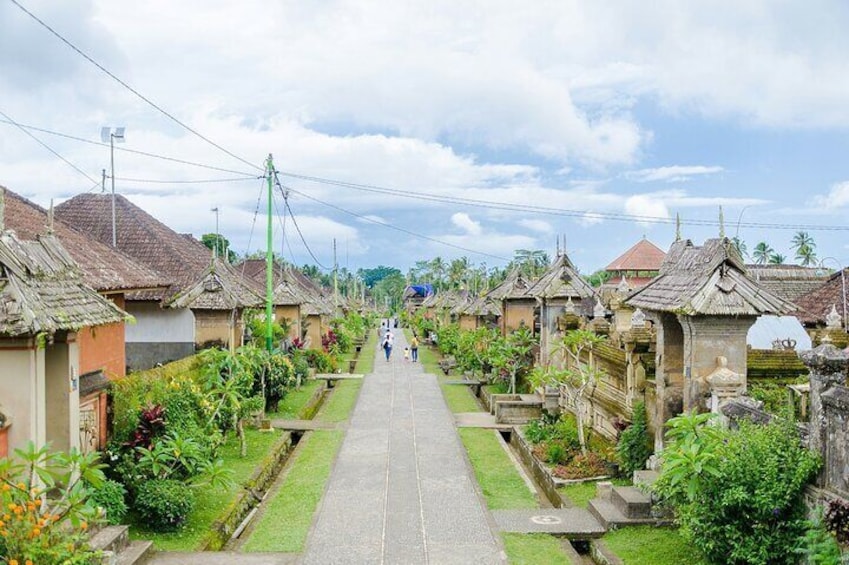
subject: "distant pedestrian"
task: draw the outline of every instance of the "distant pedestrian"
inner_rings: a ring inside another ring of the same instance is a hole
[[[407,362],[410,360],[410,349],[409,347],[405,347],[404,352],[404,361]]]
[[[392,350],[393,342],[394,337],[391,332],[387,331],[384,337],[382,344],[382,348],[384,349],[386,361],[388,362],[390,358]]]
[[[414,363],[418,361],[418,347],[419,343],[416,335],[414,333],[411,341],[410,346],[412,361]]]

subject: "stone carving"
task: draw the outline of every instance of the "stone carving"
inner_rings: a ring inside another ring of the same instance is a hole
[[[631,317],[631,328],[645,328],[646,317],[644,313],[641,309],[637,308],[633,313]]]
[[[572,296],[568,297],[567,302],[564,308],[564,313],[573,315],[576,314],[576,309],[575,305],[572,301],[571,297]]]
[[[623,275],[617,287],[618,292],[624,295],[628,293],[632,289],[626,279],[625,275]]]
[[[600,299],[597,299],[596,303],[593,310],[593,319],[604,319],[606,312],[604,306],[601,304]]]
[[[727,367],[727,358],[723,356],[716,357],[717,368],[709,375],[705,379],[709,386],[711,395],[709,407],[712,412],[718,413],[722,407],[731,400],[737,398],[742,395],[745,387],[743,375],[735,372]]]
[[[836,306],[833,304],[830,312],[826,316],[826,327],[829,329],[840,329],[842,326],[842,320],[840,315],[836,310]]]

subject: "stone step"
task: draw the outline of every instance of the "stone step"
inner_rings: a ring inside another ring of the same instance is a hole
[[[636,470],[633,475],[633,482],[635,487],[651,487],[657,479],[659,475],[658,471],[648,470]]]
[[[152,551],[153,542],[144,540],[135,540],[130,542],[128,546],[117,555],[117,565],[143,565],[147,563]]]
[[[610,500],[617,509],[626,517],[630,519],[643,519],[651,517],[651,502],[648,496],[636,487],[618,486],[614,486],[611,491]]]
[[[648,524],[655,525],[664,525],[669,523],[669,520],[658,520],[651,518],[629,518],[620,512],[618,508],[609,500],[598,498],[594,498],[588,504],[587,509],[599,522],[606,529],[623,526]]]
[[[90,538],[89,543],[93,549],[100,550],[106,552],[118,553],[126,547],[129,543],[128,525],[118,525],[116,526],[108,526],[101,529]]]

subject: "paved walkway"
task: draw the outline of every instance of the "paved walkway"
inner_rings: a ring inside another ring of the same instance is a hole
[[[505,558],[493,532],[496,527],[478,493],[450,412],[446,406],[435,376],[423,373],[420,365],[403,361],[404,336],[398,330],[392,360],[385,362],[382,350],[376,350],[375,372],[366,377],[308,542],[303,562],[309,564],[377,563],[382,564],[486,564],[505,563]]]

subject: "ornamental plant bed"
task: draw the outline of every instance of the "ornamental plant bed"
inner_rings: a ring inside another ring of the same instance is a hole
[[[568,452],[564,451],[562,456],[558,457],[559,462],[555,463],[551,461],[552,452],[558,452],[559,444],[544,442],[532,446],[531,452],[543,465],[547,467],[554,477],[568,481],[579,480],[597,480],[606,477],[607,469],[607,461],[599,454],[589,451],[586,456],[582,455],[580,450]]]

